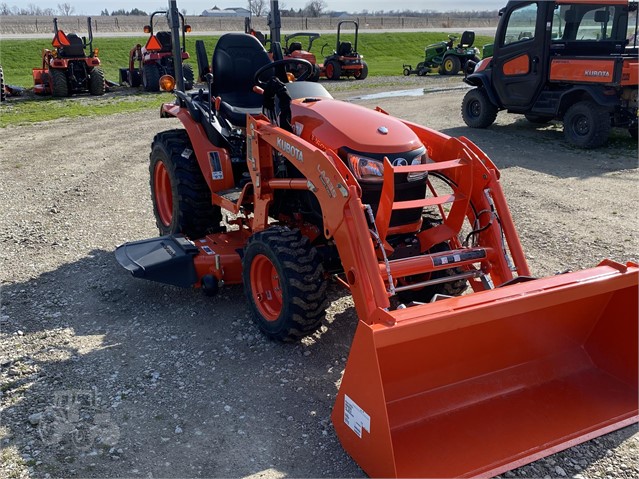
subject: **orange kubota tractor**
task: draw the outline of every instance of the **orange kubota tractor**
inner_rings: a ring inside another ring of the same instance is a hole
[[[577,147],[594,148],[606,143],[612,126],[628,129],[633,138],[637,140],[639,66],[637,42],[637,2],[625,0],[561,0],[533,2],[510,1],[500,12],[501,18],[496,34],[493,55],[480,61],[464,81],[474,87],[466,94],[461,108],[464,121],[469,127],[486,128],[493,123],[499,110],[522,114],[531,122],[541,124],[554,120],[562,121],[566,140]]]
[[[103,95],[106,89],[105,78],[98,55],[98,49],[93,49],[93,41],[91,17],[87,17],[87,25],[89,38],[81,37],[74,33],[65,34],[64,31],[58,29],[58,20],[54,17],[54,37],[52,44],[55,50],[44,49],[42,56],[42,68],[33,68],[34,90],[35,94],[51,94],[57,97],[67,97],[74,93],[88,92],[92,95]]]
[[[115,258],[136,277],[217,293],[222,284],[242,284],[255,324],[271,339],[291,341],[312,333],[321,325],[327,306],[327,281],[332,278],[351,292],[359,321],[333,411],[334,428],[344,448],[371,477],[462,477],[495,475],[637,421],[637,306],[638,266],[606,260],[594,268],[541,279],[531,277],[499,180],[500,173],[490,159],[466,137],[455,138],[384,113],[335,100],[319,83],[287,81],[286,66],[295,63],[311,74],[311,64],[300,59],[271,60],[259,41],[249,34],[224,34],[216,44],[207,90],[186,94],[181,84],[179,50],[176,46],[177,101],[162,105],[161,116],[180,120],[182,127],[157,134],[150,149],[150,180],[154,214],[161,236],[118,246]],[[177,19],[177,4],[171,0],[169,18]],[[176,82],[165,76],[162,85],[172,89]],[[177,22],[173,21],[173,41],[179,42]],[[222,209],[230,214],[222,225]]]
[[[159,79],[164,74],[175,76],[172,42],[172,35],[170,31],[159,31],[154,34],[154,22],[160,18],[167,15],[167,11],[155,11],[150,15],[149,24],[144,26],[144,32],[150,34],[149,38],[144,47],[138,43],[130,51],[128,68],[119,68],[120,84],[127,84],[132,87],[138,87],[142,85],[147,92],[155,92],[160,91]],[[191,26],[185,23],[184,16],[180,13],[181,36],[182,34],[180,59],[185,60],[190,58],[185,46],[185,34],[191,31]],[[193,88],[194,74],[191,64],[183,64],[182,70],[184,75],[185,86],[187,90]]]

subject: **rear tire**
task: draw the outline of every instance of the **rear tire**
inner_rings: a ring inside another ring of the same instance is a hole
[[[189,90],[193,88],[194,80],[194,73],[192,65],[188,64],[183,64],[183,73],[185,86],[185,90]]]
[[[461,69],[461,62],[459,58],[452,55],[445,57],[442,64],[440,67],[440,73],[447,75],[456,75]]]
[[[474,88],[466,93],[462,102],[461,111],[464,122],[470,127],[475,128],[486,128],[493,124],[496,118],[498,110],[496,106],[491,103],[485,90],[478,88]]]
[[[404,76],[409,76],[411,72],[409,68],[404,68],[403,71]]]
[[[306,81],[316,82],[319,81],[321,73],[320,67],[316,64],[314,64],[313,67],[313,72]]]
[[[220,207],[211,204],[211,193],[200,169],[187,134],[185,130],[171,130],[157,134],[153,140],[150,158],[150,183],[154,214],[160,234],[165,235],[181,233],[192,239],[200,238],[209,233],[220,231],[221,212]]]
[[[358,80],[364,80],[368,75],[368,67],[366,63],[367,62],[362,61],[362,69],[358,71],[355,75],[355,79]]]
[[[146,92],[159,92],[159,86],[160,70],[157,64],[147,64],[143,65],[142,78],[142,83]]]
[[[272,227],[255,234],[249,238],[242,261],[243,271],[243,282],[253,319],[263,333],[270,338],[282,341],[294,341],[311,334],[319,328],[324,318],[328,303],[326,295],[326,283],[320,255],[307,238],[296,229],[292,230],[280,227]]]
[[[69,89],[68,85],[66,72],[62,70],[54,69],[49,71],[51,79],[52,89],[52,95],[55,97],[69,97]]]
[[[95,67],[92,71],[89,78],[89,91],[91,95],[99,96],[105,94],[105,76],[104,72],[101,68]]]
[[[334,61],[329,61],[326,66],[326,75],[328,79],[333,80],[339,80],[341,76],[341,67],[338,62]]]
[[[592,101],[580,101],[569,108],[564,116],[564,134],[567,141],[571,144],[577,147],[587,149],[596,148],[604,144],[607,140],[611,129],[610,112],[604,108]]]

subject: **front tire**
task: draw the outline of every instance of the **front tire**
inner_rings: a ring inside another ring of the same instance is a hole
[[[307,238],[296,229],[292,230],[280,227],[272,227],[266,230],[256,233],[249,238],[242,261],[243,271],[243,282],[254,321],[267,337],[281,341],[294,341],[311,334],[319,328],[324,318],[328,303],[326,295],[326,283],[320,255]]]
[[[462,102],[461,111],[464,122],[471,128],[486,128],[493,124],[496,118],[498,109],[490,100],[485,90],[478,88],[474,88],[466,93]]]
[[[201,172],[186,131],[182,130],[171,130],[157,134],[153,140],[150,158],[150,184],[155,218],[160,234],[165,235],[181,233],[193,240],[220,230],[221,212],[220,207],[211,204],[211,192]]]
[[[159,92],[159,86],[160,70],[158,65],[153,63],[149,64],[143,65],[142,78],[142,83],[146,92]]]
[[[569,108],[566,113],[563,120],[564,126],[564,134],[567,141],[571,144],[577,147],[587,149],[596,148],[604,144],[607,140],[611,129],[610,112],[604,108],[592,101],[580,101]]]
[[[368,67],[366,63],[367,62],[362,61],[362,68],[355,75],[355,79],[358,80],[364,80],[368,75]]]
[[[5,87],[3,70],[1,66],[0,67],[0,102],[4,102],[6,100]]]
[[[326,66],[326,75],[328,79],[333,80],[339,80],[341,76],[341,67],[338,62],[334,61],[329,61]]]
[[[91,95],[98,96],[105,94],[105,76],[104,72],[101,68],[95,67],[92,71],[89,78],[89,91]]]
[[[67,97],[70,95],[66,72],[62,70],[54,69],[49,71],[51,80],[52,88],[52,95],[55,97]]]

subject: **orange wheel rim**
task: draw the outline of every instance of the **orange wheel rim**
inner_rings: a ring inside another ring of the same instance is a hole
[[[251,264],[250,273],[251,288],[254,302],[260,313],[267,321],[276,321],[281,313],[283,302],[283,297],[280,285],[279,275],[274,265],[269,258],[261,254],[256,255]]]
[[[155,166],[154,173],[154,198],[158,214],[161,221],[165,226],[169,226],[171,224],[173,212],[173,201],[170,177],[166,168],[163,162],[159,161]]]
[[[329,64],[326,68],[326,72],[328,77],[332,77],[334,72],[333,66]]]

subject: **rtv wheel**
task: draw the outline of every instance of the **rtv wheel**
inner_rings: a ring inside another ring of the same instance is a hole
[[[142,83],[146,92],[155,92],[159,91],[159,86],[160,70],[157,64],[151,63],[143,66],[142,77]]]
[[[564,134],[567,141],[571,144],[580,148],[589,149],[595,148],[602,145],[607,141],[611,128],[611,120],[610,111],[603,107],[592,101],[580,101],[569,108],[564,116]]]
[[[220,208],[211,204],[211,192],[203,176],[187,134],[185,130],[171,130],[155,135],[150,156],[150,184],[155,218],[160,234],[165,235],[181,233],[193,240],[220,230],[221,212]]]
[[[189,90],[193,88],[194,80],[194,73],[192,65],[188,64],[183,64],[183,74],[184,78],[185,90]]]
[[[461,111],[464,122],[470,127],[475,128],[486,128],[492,124],[496,118],[498,109],[490,100],[485,90],[478,88],[474,88],[466,93],[462,102]]]
[[[280,227],[272,227],[251,236],[245,249],[242,262],[243,268],[243,282],[252,314],[254,320],[262,332],[270,338],[282,341],[293,341],[313,333],[320,327],[328,304],[326,293],[326,281],[320,255],[307,238],[296,229],[292,230]]]
[[[100,68],[96,67],[90,72],[89,83],[89,91],[91,95],[95,95],[97,96],[105,94],[105,76],[104,71]]]
[[[68,84],[67,80],[67,76],[65,71],[56,69],[51,69],[53,70],[49,70],[51,80],[52,88],[52,95],[55,97],[68,97],[70,93]]]

